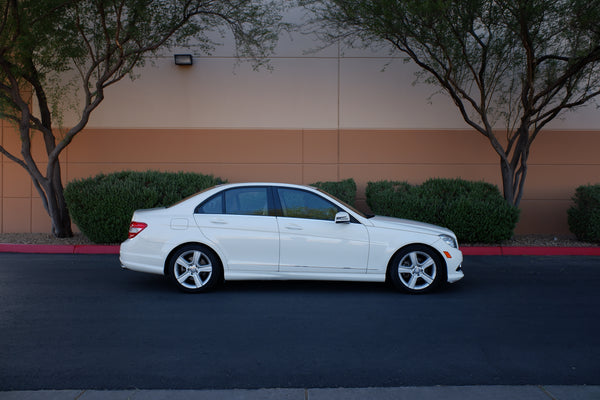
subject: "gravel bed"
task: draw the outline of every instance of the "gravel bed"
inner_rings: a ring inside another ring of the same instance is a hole
[[[513,238],[514,239],[491,245],[494,246],[515,246],[534,247],[538,246],[553,247],[597,247],[599,243],[587,243],[579,241],[573,236],[565,235],[518,235]],[[48,233],[0,233],[0,243],[17,244],[39,244],[78,245],[95,244],[81,233],[77,233],[74,237],[59,239]],[[473,246],[490,246],[490,244],[459,244],[464,247]]]

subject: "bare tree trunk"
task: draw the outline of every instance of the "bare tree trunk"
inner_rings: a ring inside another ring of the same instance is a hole
[[[52,169],[51,176],[47,178],[40,174],[39,171],[32,171],[29,166],[24,163],[18,163],[27,170],[42,201],[44,207],[51,221],[53,235],[60,238],[72,237],[73,235],[70,216],[64,195],[64,190],[62,184],[60,165],[58,160],[56,160]]]
[[[49,214],[52,224],[52,231],[53,235],[59,238],[71,237],[73,235],[68,211],[62,190],[57,190],[51,182],[50,185],[50,189],[45,193],[48,197]]]
[[[509,162],[508,157],[502,158],[501,156],[500,162],[504,197],[508,204],[519,207],[523,194],[524,184],[527,176],[528,168],[528,162],[529,149],[527,145],[527,141],[519,141],[519,145],[515,149],[512,157],[512,161]]]
[[[514,187],[514,172],[509,162],[505,159],[501,159],[501,170],[503,189],[503,195],[508,204],[512,205],[516,205],[514,202],[515,194],[513,189]]]
[[[62,183],[61,172],[59,162],[56,160],[56,166],[53,173],[49,181],[49,191],[47,192],[49,200],[50,209],[53,210],[50,214],[52,221],[52,233],[59,238],[72,237],[73,235],[70,216],[64,195],[64,191]]]

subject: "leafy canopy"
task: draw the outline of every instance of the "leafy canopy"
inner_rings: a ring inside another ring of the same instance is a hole
[[[314,25],[328,43],[343,41],[353,47],[387,46],[395,53],[400,53],[421,68],[417,79],[436,86],[453,101],[466,123],[486,137],[500,158],[505,198],[510,204],[519,204],[527,171],[527,162],[531,145],[544,127],[562,113],[592,101],[600,92],[600,2],[584,0],[299,0],[314,13]]]
[[[85,108],[103,95],[103,89],[131,73],[135,67],[143,66],[148,58],[161,49],[175,44],[184,46],[193,43],[195,50],[204,53],[209,53],[219,44],[218,40],[228,33],[234,36],[237,55],[251,58],[261,64],[273,49],[279,32],[282,28],[279,3],[274,1],[238,0],[219,1],[209,0],[0,0],[0,10],[3,16],[0,25],[0,81],[9,84],[0,91],[2,111],[13,119],[20,120],[20,109],[9,90],[13,85],[12,78],[32,85],[36,96],[55,96],[66,95],[64,88],[65,72],[74,71],[79,77],[78,82],[70,82],[71,86],[81,86],[85,93],[86,103],[78,106],[80,114],[85,115]],[[40,127],[40,121],[32,121],[34,129]]]
[[[17,126],[21,142],[20,153],[12,152],[0,144],[0,153],[21,166],[28,172],[52,221],[53,231],[59,237],[71,236],[71,222],[63,194],[59,156],[88,122],[91,114],[104,99],[106,88],[134,72],[134,68],[141,66],[161,49],[174,45],[194,44],[195,52],[208,53],[218,44],[218,40],[228,33],[233,36],[236,46],[236,55],[250,58],[259,66],[273,50],[278,34],[286,27],[281,21],[282,0],[0,0],[0,118],[10,120]],[[69,105],[79,115],[79,121],[66,129],[61,129],[60,117]],[[41,159],[36,159],[32,152],[33,132],[41,133],[46,155]]]
[[[355,47],[389,46],[393,52],[400,52],[417,63],[423,70],[419,77],[425,81],[453,91],[449,94],[464,107],[465,117],[481,131],[486,131],[486,124],[501,123],[507,127],[514,127],[526,113],[533,119],[534,126],[540,128],[556,116],[556,111],[578,106],[596,96],[600,88],[600,27],[597,23],[600,17],[600,2],[580,0],[343,0],[316,1],[303,0],[304,5],[315,11],[317,25],[328,42],[342,40]]]

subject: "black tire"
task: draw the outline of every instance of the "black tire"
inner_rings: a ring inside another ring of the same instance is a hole
[[[444,282],[446,278],[446,267],[444,261],[436,251],[429,247],[422,245],[411,245],[398,252],[393,258],[390,264],[388,273],[391,281],[397,289],[410,293],[428,293],[440,287]]]
[[[222,275],[222,265],[217,255],[208,247],[197,244],[188,244],[178,249],[170,258],[168,266],[168,275],[170,280],[175,284],[177,288],[185,292],[194,293],[205,292],[211,290],[221,281]]]

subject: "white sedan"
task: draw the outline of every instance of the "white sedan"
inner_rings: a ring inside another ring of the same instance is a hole
[[[313,187],[287,184],[262,183],[223,184],[208,189],[167,208],[134,211],[128,238],[120,247],[120,262],[125,269],[165,275],[181,290],[189,292],[207,291],[223,280],[329,280],[382,282],[389,280],[399,289],[413,293],[429,292],[447,282],[456,282],[464,276],[461,267],[463,257],[453,232],[445,228],[413,221],[387,217],[365,215],[339,200]]]

